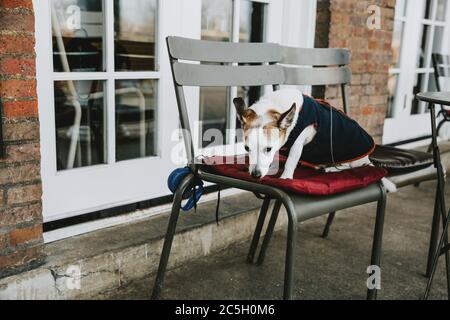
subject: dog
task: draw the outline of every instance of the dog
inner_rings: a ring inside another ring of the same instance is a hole
[[[243,128],[245,149],[249,157],[249,172],[256,180],[268,175],[277,153],[288,154],[283,173],[281,174],[280,179],[293,179],[294,172],[300,162],[304,165],[327,172],[331,172],[371,165],[369,157],[375,148],[375,144],[371,136],[355,121],[340,111],[332,107],[326,102],[314,99],[295,89],[283,89],[269,93],[264,96],[257,102],[248,108],[242,98],[233,99],[237,114]],[[395,192],[397,187],[391,182],[384,178],[382,182],[388,191]]]

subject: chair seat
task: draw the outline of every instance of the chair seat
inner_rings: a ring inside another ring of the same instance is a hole
[[[412,150],[407,150],[393,147],[377,145],[374,151],[370,157],[370,159],[375,166],[385,168],[391,174],[395,174],[406,173],[423,169],[433,165],[433,155],[430,153]]]
[[[266,176],[260,180],[253,179],[248,172],[248,158],[241,156],[236,157],[212,157],[204,159],[205,169],[217,174],[242,180],[259,183],[275,187],[291,193],[321,196],[337,194],[366,187],[379,181],[387,175],[387,171],[382,168],[367,166],[338,172],[326,173],[301,166],[297,167],[292,180],[283,180],[278,178],[283,170],[286,157],[279,156],[279,160],[280,168],[277,174],[272,176]]]

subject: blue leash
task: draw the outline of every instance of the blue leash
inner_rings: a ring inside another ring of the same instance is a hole
[[[203,194],[204,190],[204,185],[201,179],[197,178],[197,174],[189,167],[179,168],[175,170],[169,175],[167,183],[168,183],[168,187],[172,193],[176,192],[183,179],[190,174],[194,174],[195,178],[191,186],[187,189],[183,195],[183,200],[189,199],[185,205],[180,208],[185,212],[195,208],[196,211],[198,202]],[[216,209],[216,221],[219,225],[219,216],[220,196],[221,190],[219,185],[217,204]]]
[[[189,199],[185,205],[180,208],[184,211],[188,211],[194,208],[200,199],[203,194],[204,189],[203,182],[199,179],[194,179],[193,184],[187,189],[183,195],[183,200]],[[172,193],[176,192],[178,187],[181,183],[184,178],[190,174],[195,174],[189,166],[184,168],[179,168],[175,170],[169,175],[167,183],[168,183],[168,187]]]

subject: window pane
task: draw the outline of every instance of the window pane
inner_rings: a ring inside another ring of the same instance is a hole
[[[84,80],[82,81],[56,81],[54,84],[56,143],[57,155],[57,170],[63,170],[105,163],[105,130],[104,121],[105,117],[104,100],[104,81],[96,81]]]
[[[424,16],[422,16],[426,19],[430,19],[434,18],[432,16],[433,9],[432,11],[432,4],[437,0],[426,0],[425,5],[424,12]]]
[[[239,42],[263,42],[265,37],[265,25],[267,4],[248,1],[241,1],[240,12],[240,23]],[[254,104],[262,95],[262,87],[238,87],[238,96],[243,97],[248,105]],[[236,121],[237,128],[240,128],[240,122]]]
[[[431,28],[429,25],[423,25],[422,23],[420,39],[421,37],[421,41],[420,46],[418,53],[417,60],[417,64],[416,64],[418,68],[429,67],[430,63],[430,61],[429,57],[426,57],[427,52],[427,48],[429,44],[429,40],[430,36],[429,35]]]
[[[398,95],[397,96],[398,78],[399,78],[398,74],[391,74],[390,76],[389,74],[388,85],[388,93],[389,91],[388,105],[386,117],[388,118],[392,118],[393,116],[394,109],[395,103],[395,99]]]
[[[226,143],[226,132],[229,109],[229,103],[228,99],[229,93],[229,89],[225,87],[213,87],[215,88],[202,87],[200,90],[200,108],[199,116],[201,123],[200,145],[203,147],[221,145]],[[204,40],[221,41],[231,41],[232,21],[232,0],[202,0],[201,37]],[[217,137],[219,132],[223,138],[221,139],[215,139],[210,137]]]
[[[232,16],[232,0],[202,0],[201,38],[205,40],[224,41],[231,41]]]
[[[447,10],[448,0],[438,0],[438,4],[436,20],[441,21],[445,21],[446,15]]]
[[[201,147],[215,146],[219,146],[226,143],[226,134],[228,115],[229,111],[228,107],[229,103],[228,98],[228,89],[225,87],[201,87],[200,104],[200,117],[202,128],[201,127],[202,133],[200,137]]]
[[[119,161],[154,156],[157,154],[156,136],[157,128],[157,80],[117,80],[115,84],[116,120],[116,160]]]
[[[263,42],[264,38],[265,13],[267,5],[263,3],[254,2],[246,1],[242,1],[240,8],[240,23],[239,42]]]
[[[413,89],[413,97],[417,94],[422,91],[422,87],[424,86],[425,78],[426,74],[420,73],[416,73],[415,78],[415,85]],[[418,100],[416,99],[412,99],[411,114],[418,114],[420,111],[420,105]]]
[[[53,52],[53,63],[55,72],[87,72],[104,71],[103,62],[103,13],[102,0],[51,0],[52,10]]]
[[[441,53],[442,51],[442,45],[444,38],[443,39],[444,33],[444,27],[436,26],[435,29],[434,37],[433,42],[433,48],[432,52],[435,53]]]
[[[115,45],[115,71],[149,71],[156,70],[156,45],[155,47],[157,0],[114,0],[114,13],[115,21],[114,25]]]

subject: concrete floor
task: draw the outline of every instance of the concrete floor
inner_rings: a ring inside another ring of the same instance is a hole
[[[328,240],[320,238],[325,216],[300,225],[297,247],[295,297],[299,299],[364,299],[366,292],[366,269],[369,264],[374,221],[375,205],[367,205],[338,213]],[[163,299],[279,299],[282,295],[284,266],[285,239],[285,231],[278,231],[273,237],[264,266],[259,267],[245,263],[249,242],[236,244],[223,251],[167,272]],[[388,197],[383,247],[382,270],[382,288],[379,294],[379,299],[419,299],[425,289],[426,281],[424,275],[434,198],[434,182],[420,184],[419,188],[408,187]],[[154,279],[149,277],[116,290],[99,295],[97,299],[149,299]],[[446,299],[446,284],[444,272],[444,258],[441,258],[430,299]],[[447,200],[450,201],[450,193],[447,191]]]

